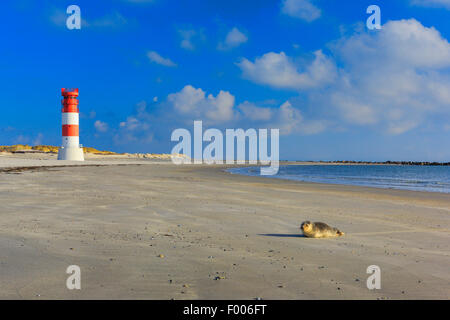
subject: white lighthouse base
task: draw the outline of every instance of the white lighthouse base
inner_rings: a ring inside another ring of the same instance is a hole
[[[59,149],[58,156],[57,160],[81,161],[84,161],[84,155],[83,148],[77,147],[60,147]]]

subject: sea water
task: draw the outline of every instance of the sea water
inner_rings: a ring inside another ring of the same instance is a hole
[[[278,174],[266,177],[311,182],[362,186],[384,188],[424,191],[433,192],[450,193],[450,166],[421,166],[399,165],[287,165],[280,166]],[[258,167],[242,167],[227,170],[232,173],[253,176],[259,176],[260,171]]]

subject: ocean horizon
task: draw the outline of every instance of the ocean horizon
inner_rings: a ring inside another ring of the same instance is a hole
[[[312,165],[282,165],[276,175],[265,177],[307,182],[361,186],[388,189],[392,189],[446,193],[450,193],[450,167],[446,166],[425,166],[403,165],[348,165],[342,164],[336,165],[332,165],[310,164]],[[227,171],[233,174],[238,174],[250,176],[260,176],[259,166],[250,167],[230,168]]]

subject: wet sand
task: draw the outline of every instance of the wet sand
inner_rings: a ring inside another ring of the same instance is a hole
[[[0,299],[319,299],[450,299],[450,195],[445,194],[306,183],[264,178],[233,175],[223,171],[223,166],[176,166],[169,162],[106,160],[99,159],[83,162],[91,166],[54,167],[53,161],[35,159],[32,166],[28,160],[0,156],[0,167],[40,166],[45,162],[50,168],[0,172]],[[346,232],[344,237],[333,239],[309,239],[300,236],[299,225],[304,220],[323,221]],[[66,285],[66,267],[77,264],[81,269],[81,290],[67,290]],[[368,290],[366,285],[368,265],[378,265],[381,269],[381,290]]]

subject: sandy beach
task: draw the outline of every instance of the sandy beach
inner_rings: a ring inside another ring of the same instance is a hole
[[[450,194],[445,194],[306,183],[266,178],[234,175],[224,171],[225,166],[191,165],[177,166],[168,161],[92,158],[79,165],[59,167],[62,163],[40,155],[32,159],[27,155],[0,155],[0,299],[328,299],[450,299]],[[299,224],[304,220],[323,221],[346,232],[344,237],[333,239],[311,239],[300,236]],[[81,269],[81,290],[67,290],[66,285],[66,267],[77,264]],[[370,290],[366,287],[367,269],[371,264],[381,267],[381,290]],[[6,168],[36,167],[32,169],[1,171]]]

